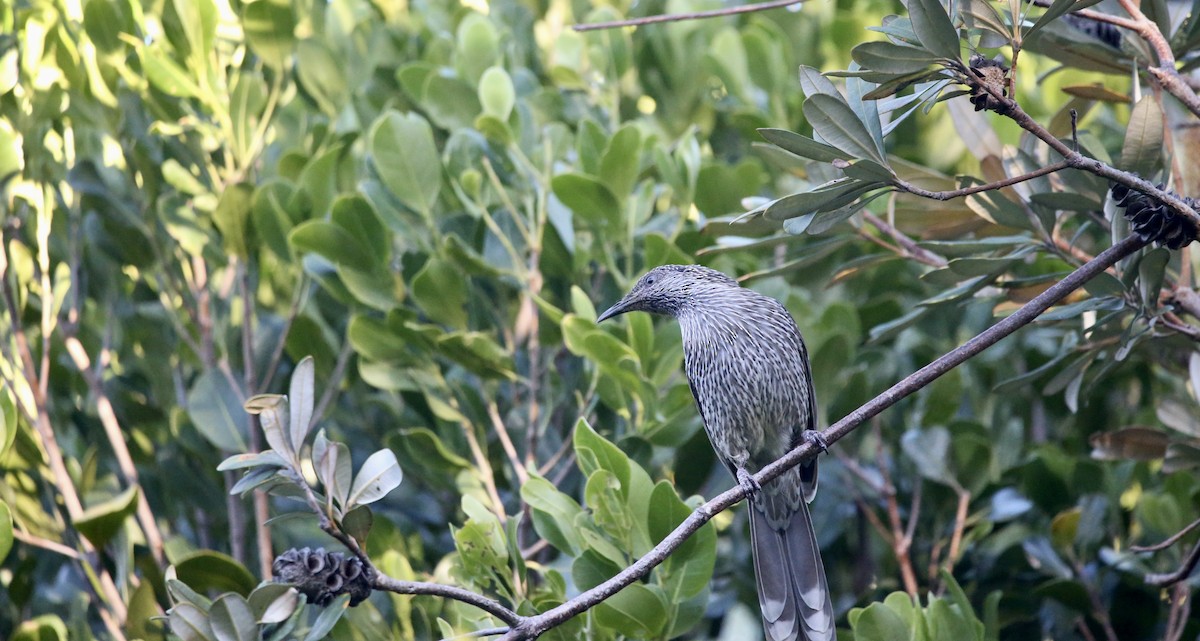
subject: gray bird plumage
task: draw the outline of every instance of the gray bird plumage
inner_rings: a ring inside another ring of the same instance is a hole
[[[666,265],[646,273],[626,296],[599,317],[598,322],[629,311],[643,311],[676,317],[681,326],[687,377],[714,450],[737,480],[752,493],[750,515],[752,545],[758,591],[768,641],[830,641],[835,638],[834,613],[807,502],[813,499],[817,483],[817,461],[793,468],[760,489],[750,476],[815,433],[815,400],[807,351],[794,321],[780,302],[740,286],[734,279],[712,269],[691,265]]]

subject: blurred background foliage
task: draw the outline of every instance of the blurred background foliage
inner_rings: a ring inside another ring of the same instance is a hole
[[[765,13],[580,34],[571,24],[722,7],[712,0],[648,2],[345,0],[15,0],[0,6],[0,174],[3,190],[3,349],[0,353],[0,638],[18,639],[163,638],[166,609],[183,638],[435,639],[498,625],[478,609],[435,597],[377,594],[354,609],[303,607],[265,580],[274,555],[289,547],[332,545],[301,502],[230,495],[240,476],[216,468],[228,456],[268,446],[242,404],[255,393],[284,393],[301,358],[315,358],[308,404],[350,473],[381,447],[395,454],[405,480],[355,523],[378,567],[395,578],[451,583],[491,595],[523,614],[546,609],[626,567],[698,503],[732,483],[713,458],[682,374],[678,328],[640,315],[599,328],[594,317],[652,265],[700,261],[784,302],[798,320],[811,352],[824,425],[1005,315],[1126,232],[1099,179],[1072,171],[945,203],[889,192],[859,213],[794,221],[737,217],[769,201],[825,183],[831,171],[765,143],[758,128],[810,132],[797,68],[849,69],[852,49],[904,7],[888,0],[823,0]],[[1193,291],[1192,254],[1147,248],[1038,321],[889,411],[833,449],[814,510],[840,622],[854,638],[1148,639],[1196,637],[1187,584],[1167,590],[1145,586],[1143,575],[1176,569],[1193,539],[1149,555],[1128,548],[1168,538],[1193,519],[1198,502],[1197,329],[1181,317],[1171,295]],[[1194,195],[1174,160],[1189,157],[1183,111],[1129,76],[1149,50],[1132,34],[1111,42],[1057,20],[1022,51],[1014,95],[1029,114],[1063,138],[1077,109],[1079,142],[1090,153]],[[744,515],[723,513],[662,568],[546,638],[750,639],[759,634]],[[908,118],[885,137],[889,166],[908,181],[937,190],[1015,175],[1057,159],[1001,115],[973,112],[963,96]],[[1200,30],[1189,3],[1151,3],[1184,64]],[[1010,54],[1002,38],[967,21],[963,50]],[[962,13],[1012,22],[1013,5],[973,2]]]

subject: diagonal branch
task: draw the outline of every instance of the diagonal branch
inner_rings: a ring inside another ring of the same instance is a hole
[[[636,26],[666,22],[692,20],[726,16],[774,9],[801,3],[806,0],[773,0],[768,2],[731,7],[706,11],[648,16],[623,20],[573,25],[573,29],[578,32]]]
[[[834,443],[868,420],[1035,319],[1046,310],[1095,276],[1147,244],[1136,236],[1130,236],[1103,252],[1027,303],[1015,312],[965,343],[897,383],[825,430],[822,435],[827,443]],[[708,521],[744,498],[744,490],[736,486],[700,506],[654,548],[615,576],[565,603],[543,613],[522,619],[503,637],[502,641],[532,639],[603,601],[647,574]],[[816,457],[820,448],[807,441],[753,475],[760,484],[767,483],[794,466]]]

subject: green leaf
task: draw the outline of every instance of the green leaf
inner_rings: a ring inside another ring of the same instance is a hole
[[[182,603],[167,610],[168,622],[171,632],[185,641],[213,641],[214,635],[207,612],[190,603]]]
[[[576,524],[578,516],[584,511],[572,497],[560,491],[547,480],[532,474],[528,481],[520,487],[521,499],[533,509],[533,521],[535,530],[553,546],[560,551],[571,556],[578,556],[583,548]]]
[[[873,160],[881,165],[887,165],[884,155],[876,146],[868,129],[858,116],[842,99],[822,94],[807,97],[803,105],[804,114],[812,125],[815,133],[831,145],[856,158],[864,158]]]
[[[404,114],[391,110],[378,117],[370,131],[368,146],[373,165],[387,189],[406,206],[431,220],[433,207],[441,187],[441,163],[434,143],[432,130],[428,122],[418,114]]]
[[[950,60],[958,60],[961,43],[957,32],[945,8],[939,0],[912,0],[908,6],[913,29],[922,44],[925,48],[938,57]]]
[[[897,613],[882,602],[876,602],[863,609],[851,612],[850,619],[855,641],[911,641],[916,638],[916,630],[909,626]]]
[[[805,136],[784,129],[762,128],[757,130],[763,138],[772,144],[800,157],[815,160],[821,162],[831,162],[835,160],[851,160],[853,156],[835,147],[817,141]]]
[[[315,362],[311,356],[307,356],[297,364],[290,380],[289,391],[289,411],[290,415],[289,432],[289,439],[294,451],[298,452],[302,449],[311,425],[314,405],[315,391]]]
[[[950,449],[950,433],[941,426],[924,429],[910,429],[904,433],[901,442],[904,453],[914,462],[919,473],[925,478],[957,488],[957,482],[947,466]]]
[[[360,505],[346,513],[342,520],[342,529],[358,542],[360,546],[365,549],[367,543],[367,539],[374,522],[373,514],[370,508],[365,505]]]
[[[296,46],[295,30],[296,18],[290,3],[283,0],[256,0],[245,5],[243,10],[242,21],[243,32],[252,51],[268,66],[277,70],[285,66]]]
[[[14,538],[13,533],[13,525],[11,511],[6,502],[0,500],[0,564],[4,561],[11,549],[13,545]]]
[[[280,258],[291,259],[291,250],[287,240],[288,235],[294,226],[302,217],[297,211],[294,217],[288,206],[295,193],[295,187],[290,183],[277,179],[263,182],[256,188],[252,202],[251,217],[253,225],[259,239]]]
[[[500,59],[501,38],[496,28],[487,16],[470,10],[459,24],[456,33],[457,54],[455,58],[461,77],[473,84],[478,81],[486,70],[496,64]]]
[[[1,462],[14,443],[19,429],[16,404],[9,390],[2,390],[0,394],[0,460]]]
[[[468,319],[466,307],[469,301],[469,285],[467,279],[449,262],[436,257],[430,259],[414,277],[411,286],[412,298],[432,320],[458,328],[466,328]]]
[[[605,470],[611,473],[620,484],[624,495],[628,496],[631,462],[625,453],[594,431],[585,419],[579,418],[575,424],[573,442],[580,470],[588,477],[597,470]]]
[[[258,641],[259,637],[256,619],[245,598],[238,594],[225,594],[214,601],[209,613],[211,626],[217,641]]]
[[[323,112],[330,116],[335,116],[341,110],[349,95],[346,71],[324,40],[314,37],[301,40],[296,44],[296,73],[301,86]]]
[[[126,519],[133,515],[137,508],[138,498],[137,486],[131,486],[119,494],[87,508],[74,522],[75,528],[98,548],[103,548],[107,543],[124,525]]]
[[[83,24],[88,37],[99,50],[105,53],[111,53],[116,52],[124,47],[119,35],[122,31],[122,25],[121,16],[111,0],[92,0],[84,4]]]
[[[709,522],[682,544],[659,568],[667,577],[664,583],[670,603],[677,603],[701,593],[710,584],[716,559],[716,536],[714,526]],[[648,530],[652,542],[657,543],[667,536],[693,512],[677,495],[673,486],[665,480],[656,484],[650,498],[648,514]]]
[[[241,452],[246,450],[247,419],[237,392],[228,379],[219,370],[211,369],[202,374],[193,384],[187,398],[189,415],[197,430],[211,443],[224,452]]]
[[[363,272],[372,272],[378,264],[372,259],[371,252],[349,231],[337,224],[319,220],[312,220],[297,226],[288,236],[289,244],[299,251],[316,253],[335,265],[344,266]]]
[[[594,227],[603,230],[614,231],[620,228],[621,206],[617,196],[602,182],[594,177],[577,173],[563,173],[553,177],[551,184],[554,194],[561,202]]]
[[[969,641],[982,639],[982,624],[974,620],[973,614],[970,610],[963,612],[959,607],[950,605],[945,599],[935,599],[929,605],[926,611],[930,641]]]
[[[1148,92],[1134,106],[1131,112],[1121,152],[1121,169],[1143,175],[1149,175],[1159,166],[1162,156],[1164,137],[1164,115],[1156,95],[1152,92]]]
[[[301,605],[298,591],[289,585],[280,583],[264,583],[256,588],[249,596],[247,600],[251,611],[255,619],[263,624],[278,623],[286,620]]]
[[[245,183],[239,183],[228,187],[222,192],[216,209],[213,214],[213,221],[222,234],[225,249],[229,254],[244,258],[248,256],[247,227],[252,207],[253,189],[252,185]]]
[[[169,95],[180,98],[192,98],[200,95],[200,88],[190,74],[164,51],[158,47],[143,49],[141,56],[143,69],[151,85],[160,91]]]
[[[369,504],[382,498],[401,483],[403,474],[394,453],[387,449],[382,449],[369,456],[360,469],[351,488],[345,506],[348,510],[352,506]]]
[[[597,621],[602,625],[634,638],[653,638],[659,635],[666,624],[668,615],[667,605],[661,591],[652,586],[634,583],[597,605],[595,610]]]
[[[195,591],[202,592],[213,590],[221,592],[234,592],[243,596],[249,595],[259,583],[245,567],[229,556],[219,552],[208,550],[203,550],[188,555],[176,563],[174,567],[179,580]]]
[[[769,220],[782,221],[817,212],[833,210],[851,202],[863,194],[883,185],[846,178],[833,181],[810,191],[786,196],[770,203],[764,211],[764,216]],[[803,228],[789,229],[789,233],[803,233]]]
[[[218,471],[242,469],[265,466],[276,467],[285,467],[288,463],[280,454],[273,450],[269,450],[261,452],[238,454],[228,457],[217,466]]]
[[[1023,39],[1028,39],[1045,26],[1059,17],[1070,11],[1081,8],[1085,5],[1095,4],[1092,2],[1082,2],[1079,0],[1054,0],[1047,9],[1029,29],[1022,34]]]
[[[515,91],[512,79],[502,67],[493,66],[487,69],[480,78],[478,93],[479,100],[485,114],[492,116],[502,121],[507,121],[515,103]]]
[[[392,234],[384,225],[371,203],[359,194],[339,196],[332,205],[331,220],[351,234],[358,242],[359,246],[366,248],[373,259],[372,266],[386,265],[390,258]]]
[[[317,617],[303,641],[322,641],[328,636],[342,616],[347,612],[350,594],[342,594],[334,599],[332,603],[325,607]]]
[[[925,70],[937,61],[937,57],[924,49],[882,41],[876,41],[859,44],[851,52],[851,57],[864,68],[876,71],[899,74],[907,74]]]
[[[631,193],[640,169],[641,133],[637,126],[631,123],[624,126],[612,136],[601,158],[599,177],[619,201],[622,197]]]

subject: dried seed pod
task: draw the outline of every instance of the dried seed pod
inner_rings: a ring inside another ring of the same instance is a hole
[[[371,591],[370,582],[359,559],[355,557],[347,557],[339,552],[329,552],[321,548],[314,550],[307,548],[290,549],[277,556],[272,566],[277,582],[292,584],[313,603],[322,606],[327,605],[337,596],[344,593],[351,594],[350,605],[356,605],[367,598]]]
[[[1001,60],[987,58],[979,54],[974,54],[969,60],[969,69],[974,78],[971,89],[970,100],[976,111],[985,110],[1000,111],[1003,107],[1003,103],[994,96],[991,92],[1008,98],[1008,69]]]
[[[1196,228],[1192,222],[1152,197],[1122,184],[1114,184],[1111,189],[1112,198],[1117,206],[1124,208],[1124,217],[1129,221],[1131,232],[1146,242],[1152,242],[1170,249],[1180,249],[1196,239]],[[1187,197],[1182,199],[1192,210],[1197,210],[1195,198]],[[1164,189],[1164,185],[1160,184],[1158,189]]]

